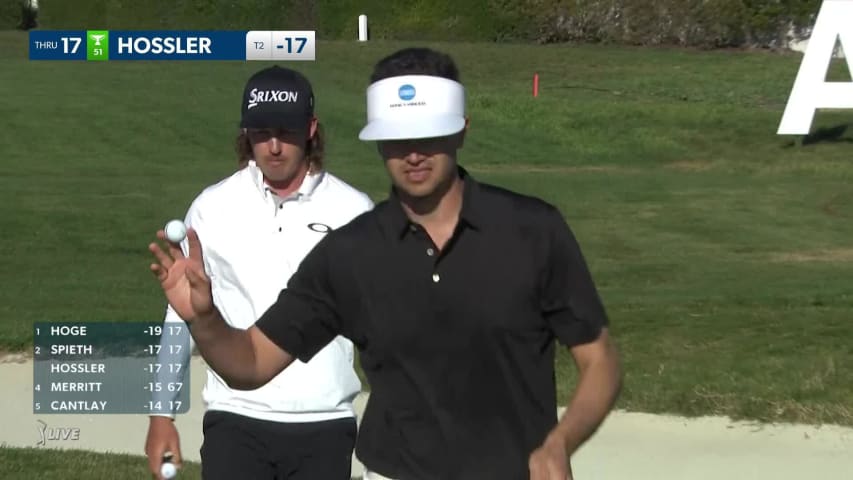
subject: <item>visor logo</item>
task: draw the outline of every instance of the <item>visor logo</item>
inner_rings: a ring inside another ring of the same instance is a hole
[[[400,87],[398,91],[399,98],[405,101],[408,101],[414,98],[416,93],[414,86],[410,85],[411,84],[407,84]]]

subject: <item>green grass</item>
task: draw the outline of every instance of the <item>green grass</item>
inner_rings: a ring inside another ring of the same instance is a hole
[[[118,479],[152,479],[146,457],[121,454],[109,454],[75,450],[49,450],[34,448],[16,448],[0,447],[0,478],[7,480],[27,480],[37,478],[41,480],[87,480],[103,478]],[[201,469],[198,463],[184,462],[180,475],[180,479],[201,479]]]
[[[618,406],[635,411],[726,415],[770,421],[828,422],[853,425],[853,359],[850,280],[853,270],[853,166],[851,162],[852,129],[810,144],[775,134],[799,65],[799,55],[581,46],[431,44],[454,54],[468,89],[471,128],[460,159],[479,179],[537,195],[559,206],[577,234],[611,316],[612,329],[625,359],[626,385]],[[6,121],[0,132],[0,208],[5,233],[0,248],[0,349],[29,349],[35,321],[149,321],[161,318],[164,301],[148,271],[147,243],[167,219],[182,216],[192,198],[205,186],[229,174],[235,165],[232,150],[243,82],[261,63],[128,62],[88,63],[28,62],[24,34],[0,33],[0,84],[8,88],[0,103]],[[318,97],[318,111],[329,132],[329,168],[376,199],[384,198],[388,182],[373,146],[356,141],[364,116],[364,89],[374,60],[408,43],[320,42],[316,62],[296,65],[313,80]],[[818,112],[814,129],[853,124],[853,111]],[[559,358],[559,393],[565,399],[574,383],[571,360],[564,351]],[[540,98],[530,97],[532,73],[540,73]],[[835,64],[832,78],[850,78],[840,62]]]

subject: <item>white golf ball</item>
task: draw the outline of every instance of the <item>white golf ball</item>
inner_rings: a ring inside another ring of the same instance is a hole
[[[168,479],[174,478],[177,472],[177,469],[173,463],[168,462],[164,462],[161,466],[161,473],[160,471],[162,477]]]
[[[182,221],[178,220],[170,220],[166,225],[164,229],[166,237],[170,242],[177,243],[183,241],[186,236],[186,227]]]

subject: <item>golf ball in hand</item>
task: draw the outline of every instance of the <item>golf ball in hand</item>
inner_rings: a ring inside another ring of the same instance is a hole
[[[164,462],[161,466],[161,476],[166,479],[170,479],[175,477],[177,470],[174,464],[170,462]]]
[[[186,236],[186,228],[183,222],[179,220],[170,220],[166,225],[164,229],[167,240],[174,243],[178,243],[182,241]]]

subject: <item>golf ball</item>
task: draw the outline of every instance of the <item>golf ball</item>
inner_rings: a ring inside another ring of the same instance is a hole
[[[182,241],[186,236],[186,228],[183,222],[179,220],[170,220],[166,225],[164,229],[167,240],[174,243],[178,243]]]
[[[161,476],[166,479],[170,479],[175,477],[177,470],[174,464],[169,462],[164,462],[161,466]]]

